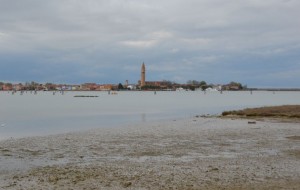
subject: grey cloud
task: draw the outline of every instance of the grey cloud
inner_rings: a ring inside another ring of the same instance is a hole
[[[58,45],[69,43],[74,46],[74,40],[84,44],[88,42],[103,43],[113,43],[117,40],[126,42],[130,42],[134,45],[140,42],[148,42],[154,39],[144,37],[154,32],[161,31],[167,31],[176,35],[172,40],[177,40],[211,39],[221,43],[227,43],[224,39],[239,40],[249,38],[258,41],[260,40],[254,37],[260,34],[264,37],[264,35],[278,37],[277,35],[282,35],[278,30],[284,33],[292,27],[296,26],[294,22],[300,23],[296,19],[298,15],[296,7],[300,4],[295,1],[252,1],[245,1],[241,2],[231,1],[197,1],[193,0],[183,1],[163,1],[159,3],[146,1],[96,1],[92,0],[84,1],[65,0],[59,1],[54,0],[45,2],[29,0],[14,0],[2,8],[1,13],[1,24],[9,28],[15,32],[11,35],[18,37],[18,32],[28,37],[32,43],[39,40],[46,44],[57,40]],[[297,35],[298,30],[293,29],[291,33]],[[249,43],[245,41],[246,45]]]
[[[229,0],[163,0],[159,1],[137,0],[87,0],[83,1],[75,0],[53,0],[49,1],[33,0],[0,0],[0,53],[5,54],[29,53],[33,55],[38,54],[42,62],[48,65],[52,62],[74,64],[79,67],[88,65],[92,68],[98,67],[116,69],[123,65],[130,65],[126,71],[133,72],[132,68],[139,65],[141,61],[149,62],[149,68],[158,73],[160,68],[167,72],[172,73],[172,78],[181,79],[185,77],[196,75],[204,69],[206,71],[213,70],[224,65],[239,56],[250,55],[254,57],[253,62],[261,56],[286,55],[291,51],[299,50],[300,38],[300,14],[298,10],[300,6],[300,0],[247,0],[243,1]],[[99,77],[91,72],[90,76]],[[104,78],[110,76],[99,74]],[[181,66],[189,62],[190,65]],[[196,74],[186,74],[193,72]]]

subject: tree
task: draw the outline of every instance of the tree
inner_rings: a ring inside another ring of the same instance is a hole
[[[36,90],[39,84],[33,81],[29,84],[29,90]],[[26,85],[27,85],[27,84],[26,83]]]
[[[191,91],[195,91],[195,86],[189,86],[189,88]]]
[[[187,84],[192,85],[199,85],[201,83],[199,81],[195,80],[189,80],[188,79]]]
[[[231,83],[230,81],[229,88],[229,89],[234,90],[239,90],[243,89],[242,84],[237,82],[232,81]]]
[[[51,83],[46,83],[45,85],[48,90],[55,90],[55,85]]]
[[[122,84],[120,82],[118,85],[118,90],[123,90],[124,88]]]
[[[12,87],[13,86],[12,83],[6,83],[5,85],[9,87]]]
[[[202,81],[198,84],[201,86],[206,86],[208,84],[204,81]]]
[[[144,85],[146,86],[142,86],[141,89],[142,90],[159,90],[162,88],[160,86],[148,85]]]

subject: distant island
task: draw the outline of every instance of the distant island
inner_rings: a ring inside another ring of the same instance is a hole
[[[147,83],[143,87],[138,84],[102,84],[91,83],[77,84],[59,84],[47,83],[43,84],[35,82],[17,83],[8,83],[0,82],[0,91],[127,91],[163,91],[198,91],[196,90],[205,91],[260,91],[300,91],[300,88],[248,88],[247,86],[237,82],[231,82],[228,84],[208,84],[204,81],[189,80],[186,84],[181,84],[169,81],[164,80],[162,81],[151,81],[151,83]]]
[[[124,84],[120,83],[116,84],[98,84],[94,83],[74,84],[60,84],[46,83],[42,84],[37,82],[31,81],[33,82],[18,83],[0,82],[0,91],[102,91],[125,90],[131,90],[138,91],[136,90],[151,91],[193,91],[197,90],[206,91],[241,91],[239,90],[257,91],[261,90],[268,91],[300,91],[300,88],[248,88],[247,85],[242,85],[241,83],[233,81],[227,84],[216,84],[208,83],[204,80],[200,81],[196,80],[188,80],[185,84],[181,84],[167,80],[157,81],[146,81],[146,67],[144,63],[143,63],[141,68],[140,79],[137,83],[133,84],[129,84],[127,79]]]
[[[59,84],[47,83],[43,84],[35,82],[17,83],[16,84],[12,83],[8,83],[0,82],[0,91],[106,91],[123,90],[141,91],[139,90],[148,91],[188,91],[203,90],[210,91],[243,90],[247,90],[248,88],[236,82],[232,82],[228,84],[208,84],[204,81],[200,81],[192,80],[189,81],[185,84],[181,84],[169,81],[164,80],[162,81],[156,81],[146,82],[146,84],[142,86],[139,84],[127,84],[129,83],[121,84],[122,83],[116,84],[98,84],[94,83],[74,84]]]

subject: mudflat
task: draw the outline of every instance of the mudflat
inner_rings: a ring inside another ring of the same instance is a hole
[[[157,122],[111,128],[96,129],[85,132],[7,140],[0,142],[0,189],[121,189],[300,189],[300,124],[291,122],[287,123],[272,121],[256,121],[250,124],[248,119],[238,119],[204,118],[198,117],[188,119]]]

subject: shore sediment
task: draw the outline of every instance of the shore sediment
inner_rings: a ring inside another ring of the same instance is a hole
[[[247,120],[241,119],[202,118],[198,117],[182,120],[146,123],[142,125],[126,126],[108,129],[96,129],[85,132],[7,140],[0,142],[0,189],[136,189],[300,189],[300,142],[299,123],[286,123],[270,121],[258,121],[254,124],[249,125]]]

